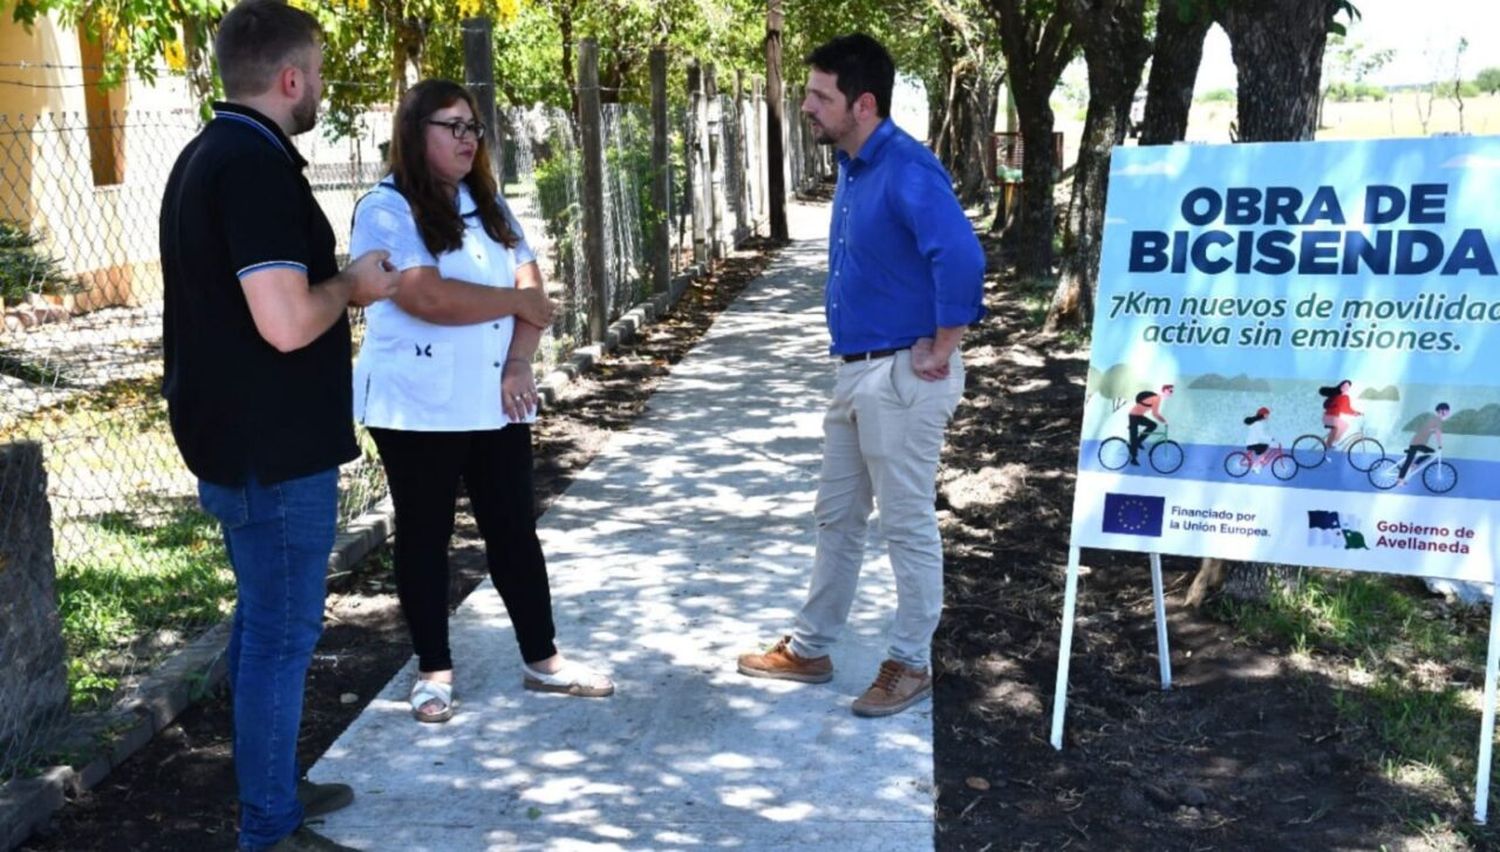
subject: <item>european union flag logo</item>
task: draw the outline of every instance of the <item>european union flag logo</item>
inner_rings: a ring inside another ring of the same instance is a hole
[[[1142,536],[1161,537],[1165,498],[1160,496],[1107,493],[1105,497],[1102,527],[1103,532]]]
[[[1336,511],[1309,510],[1308,515],[1309,530],[1341,530],[1341,524],[1339,516]]]

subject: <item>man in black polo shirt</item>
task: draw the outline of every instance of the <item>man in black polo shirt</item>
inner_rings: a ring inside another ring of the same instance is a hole
[[[278,0],[246,0],[224,15],[214,48],[228,102],[215,105],[215,117],[179,156],[167,184],[159,223],[164,282],[164,385],[174,437],[189,469],[199,478],[200,502],[220,521],[238,585],[228,663],[233,705],[235,768],[240,793],[240,849],[344,849],[300,827],[305,816],[341,807],[353,798],[347,786],[299,783],[296,750],[306,672],[322,626],[326,565],[335,537],[339,465],[359,456],[351,421],[351,343],[346,308],[391,296],[399,279],[381,251],[364,254],[341,272],[336,266],[334,234],[302,173],[306,163],[288,138],[314,127],[321,91],[321,33],[313,17]]]

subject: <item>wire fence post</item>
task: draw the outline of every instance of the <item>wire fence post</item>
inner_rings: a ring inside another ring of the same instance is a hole
[[[733,113],[733,121],[735,145],[732,152],[737,179],[735,187],[735,225],[734,238],[736,242],[749,235],[751,216],[749,206],[749,138],[746,132],[745,84],[744,73],[738,68],[734,74]]]
[[[583,183],[582,189],[583,235],[591,300],[589,318],[589,342],[603,342],[605,335],[609,305],[608,271],[605,244],[602,122],[598,73],[598,42],[592,38],[585,38],[579,46],[579,129],[581,140]]]
[[[717,259],[726,256],[724,227],[726,219],[725,203],[726,155],[723,143],[723,112],[717,84],[717,70],[715,64],[707,63],[704,70],[705,149],[707,153],[706,187],[708,191],[706,198],[709,217],[710,248],[712,256]]]
[[[648,58],[651,83],[652,163],[651,201],[655,218],[651,229],[653,244],[649,251],[652,274],[651,292],[659,294],[666,292],[670,286],[669,184],[670,172],[667,83],[667,59],[665,47],[653,47]]]
[[[771,236],[774,240],[785,241],[790,238],[786,210],[786,157],[783,137],[784,113],[782,66],[782,0],[769,0],[765,49],[767,73],[765,98],[767,107],[766,138],[768,194]]]
[[[465,83],[478,104],[479,112],[478,118],[487,128],[486,142],[497,183],[503,187],[505,180],[503,139],[496,104],[496,90],[493,55],[493,23],[489,17],[466,18],[462,23],[462,36]]]
[[[703,71],[698,61],[693,59],[688,66],[687,75],[689,102],[689,139],[687,143],[688,169],[691,176],[692,213],[693,229],[693,254],[695,265],[706,267],[709,260],[709,237],[708,224],[711,218],[705,163],[707,158],[706,139],[706,107],[703,90]]]

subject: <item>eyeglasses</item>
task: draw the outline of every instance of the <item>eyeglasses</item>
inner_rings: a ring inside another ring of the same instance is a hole
[[[483,139],[486,131],[485,125],[477,121],[466,122],[457,118],[449,120],[442,120],[428,119],[427,124],[444,127],[451,132],[454,139],[461,140],[467,135],[471,135],[477,140]]]

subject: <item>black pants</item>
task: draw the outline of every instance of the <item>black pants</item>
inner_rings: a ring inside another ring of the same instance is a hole
[[[1424,462],[1435,452],[1430,446],[1416,444],[1408,447],[1405,457],[1398,471],[1398,478],[1404,480],[1409,470],[1420,454],[1420,460]]]
[[[1146,438],[1158,427],[1154,419],[1140,415],[1130,415],[1128,419],[1129,433],[1129,456],[1131,463],[1138,463],[1138,454]]]
[[[532,664],[556,654],[548,575],[535,524],[530,427],[515,423],[503,429],[471,432],[421,432],[371,428],[387,476],[396,516],[395,573],[399,601],[407,621],[421,672],[452,669],[448,630],[449,548],[455,522],[458,483],[462,478],[483,540],[490,575],[512,621],[523,660]]]

